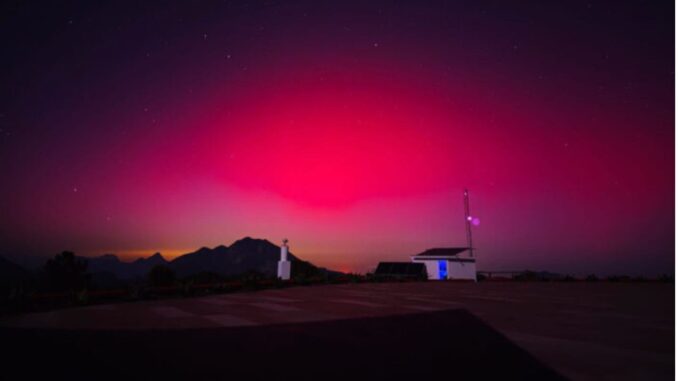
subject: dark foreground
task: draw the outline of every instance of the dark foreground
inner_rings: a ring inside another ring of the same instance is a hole
[[[160,331],[122,331],[6,330],[2,332],[4,348],[13,348],[6,359],[18,379],[49,376],[66,379],[98,378],[135,379],[181,378],[186,379],[283,379],[308,380],[399,379],[408,378],[413,380],[441,378],[484,379],[509,376],[514,379],[552,380],[561,377],[478,319],[463,310],[445,311],[386,317],[342,320],[313,323],[207,329]]]
[[[418,282],[414,283],[353,284],[291,288],[201,297],[91,306],[0,318],[0,341],[3,347],[2,367],[26,379],[40,374],[73,376],[77,378],[157,378],[164,377],[236,379],[256,379],[274,377],[278,379],[383,379],[391,377],[485,379],[490,376],[511,379],[549,379],[557,376],[549,368],[566,378],[580,380],[673,380],[674,364],[674,289],[672,284],[571,282],[559,283],[486,282],[478,283]]]

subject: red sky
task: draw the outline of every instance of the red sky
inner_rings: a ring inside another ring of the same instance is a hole
[[[157,14],[146,8],[119,26],[108,10],[92,9],[74,17],[74,24],[49,13],[42,16],[45,31],[58,30],[49,42],[37,33],[26,38],[33,51],[16,49],[17,64],[12,66],[10,87],[17,95],[3,112],[2,170],[13,186],[2,189],[3,233],[9,255],[48,255],[68,248],[86,256],[114,252],[128,258],[160,251],[170,256],[251,236],[278,242],[287,237],[294,253],[321,266],[360,273],[375,267],[379,260],[403,260],[430,247],[465,245],[462,197],[464,186],[470,189],[472,213],[482,221],[473,229],[480,270],[543,269],[565,273],[673,273],[673,155],[672,50],[661,10],[606,4],[604,11],[564,6],[536,10],[375,5],[357,9],[309,4],[307,13],[298,5],[232,10],[199,10],[183,19],[181,6]],[[42,67],[19,64],[48,58],[54,45],[63,50]]]

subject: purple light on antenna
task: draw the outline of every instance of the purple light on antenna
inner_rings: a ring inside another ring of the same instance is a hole
[[[474,217],[473,219],[472,217],[471,223],[475,226],[479,226],[480,224],[480,219],[476,217]]]

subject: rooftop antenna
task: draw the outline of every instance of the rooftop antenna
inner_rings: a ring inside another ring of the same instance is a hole
[[[469,198],[469,194],[468,189],[464,189],[464,209],[465,215],[466,235],[467,241],[470,257],[473,257],[473,253],[472,234],[471,225],[473,218],[470,213]]]

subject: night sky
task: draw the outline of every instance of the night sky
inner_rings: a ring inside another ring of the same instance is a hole
[[[0,11],[0,254],[21,263],[68,249],[85,256],[116,253],[126,260],[160,251],[169,258],[205,246],[227,245],[244,236],[266,238],[277,244],[286,236],[295,255],[336,270],[365,272],[382,260],[402,260],[433,246],[465,246],[462,194],[465,186],[471,191],[471,211],[480,221],[473,231],[479,270],[542,270],[579,274],[673,274],[674,255],[674,4],[669,1],[608,1],[517,2],[473,1],[452,2],[350,1],[187,2],[6,2]]]

